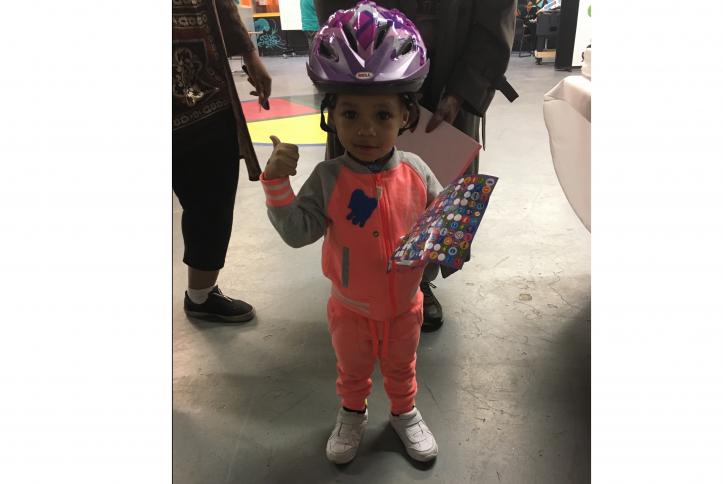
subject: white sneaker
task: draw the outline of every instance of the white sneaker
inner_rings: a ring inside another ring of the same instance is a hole
[[[336,424],[327,442],[326,449],[326,456],[332,462],[338,464],[344,464],[350,462],[355,456],[368,422],[368,408],[363,414],[347,411],[342,407],[338,412]]]
[[[435,458],[438,454],[438,447],[435,438],[427,426],[416,406],[409,412],[396,416],[390,415],[390,423],[402,441],[409,456],[415,460],[423,462],[429,461]]]

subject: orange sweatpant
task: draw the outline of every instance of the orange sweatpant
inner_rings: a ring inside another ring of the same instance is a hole
[[[355,410],[364,410],[365,400],[371,392],[372,384],[371,378],[376,360],[380,359],[380,366],[384,381],[384,388],[390,400],[392,413],[399,414],[412,410],[417,389],[416,374],[416,351],[419,341],[423,316],[422,301],[422,294],[418,291],[416,304],[408,311],[387,322],[372,320],[346,308],[331,296],[328,302],[327,309],[329,329],[337,360],[337,379],[336,384],[337,394],[341,397],[343,406]]]

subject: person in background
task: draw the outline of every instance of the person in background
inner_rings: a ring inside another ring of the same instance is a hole
[[[319,24],[313,0],[300,0],[300,5],[302,25],[302,29],[308,42],[309,52],[311,52],[312,41],[314,36],[319,29]]]
[[[526,7],[522,11],[521,17],[523,21],[523,25],[527,30],[527,31],[532,38],[532,44],[535,45],[536,31],[536,19],[537,13],[539,9],[532,1],[528,1]]]
[[[400,10],[415,24],[421,33],[431,62],[430,71],[420,91],[421,96],[420,105],[435,114],[423,129],[430,133],[445,120],[476,140],[485,143],[485,113],[491,102],[496,90],[500,90],[510,102],[518,96],[504,76],[509,60],[513,41],[515,25],[516,0],[378,0],[379,5]],[[434,286],[432,282],[441,270],[438,264],[429,264],[420,285],[424,298],[424,320],[422,331],[435,331],[442,326],[444,319],[442,306],[431,290]],[[356,2],[348,0],[315,0],[317,15],[321,23],[335,10],[353,7]],[[329,135],[327,139],[327,159],[343,154],[343,148],[335,136]],[[466,174],[476,174],[478,170],[478,157],[474,158]],[[443,267],[441,271],[444,278],[450,275],[455,269]]]
[[[531,19],[535,17],[539,8],[532,1],[528,1],[526,6],[522,13],[522,15],[523,19],[527,20]]]
[[[172,10],[172,187],[183,209],[181,227],[184,243],[184,262],[188,267],[188,284],[184,300],[184,309],[188,316],[210,321],[241,322],[252,320],[255,311],[250,304],[224,295],[216,284],[220,269],[224,266],[232,226],[234,205],[239,173],[239,159],[244,158],[250,180],[258,180],[261,172],[246,124],[228,62],[230,55],[241,55],[259,102],[266,105],[271,92],[271,78],[263,65],[243,24],[233,0],[208,0],[204,2],[178,2],[174,0]]]

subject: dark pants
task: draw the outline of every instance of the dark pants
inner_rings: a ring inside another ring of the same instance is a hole
[[[231,233],[234,205],[239,173],[239,152],[232,112],[228,110],[215,116],[201,128],[193,126],[173,133],[173,156],[172,187],[183,209],[182,220],[182,231],[184,242],[184,262],[191,268],[207,271],[219,270],[223,267]]]
[[[304,31],[304,34],[306,38],[308,46],[308,53],[310,54],[312,50],[313,40],[314,37],[316,33],[316,31]]]

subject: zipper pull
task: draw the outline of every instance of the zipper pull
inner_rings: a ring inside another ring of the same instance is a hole
[[[391,258],[388,260],[387,271],[385,272],[389,273],[391,272],[393,264],[393,260]]]
[[[383,188],[381,182],[381,177],[379,173],[375,173],[374,176],[374,180],[376,191],[377,200],[381,200],[383,192]]]

